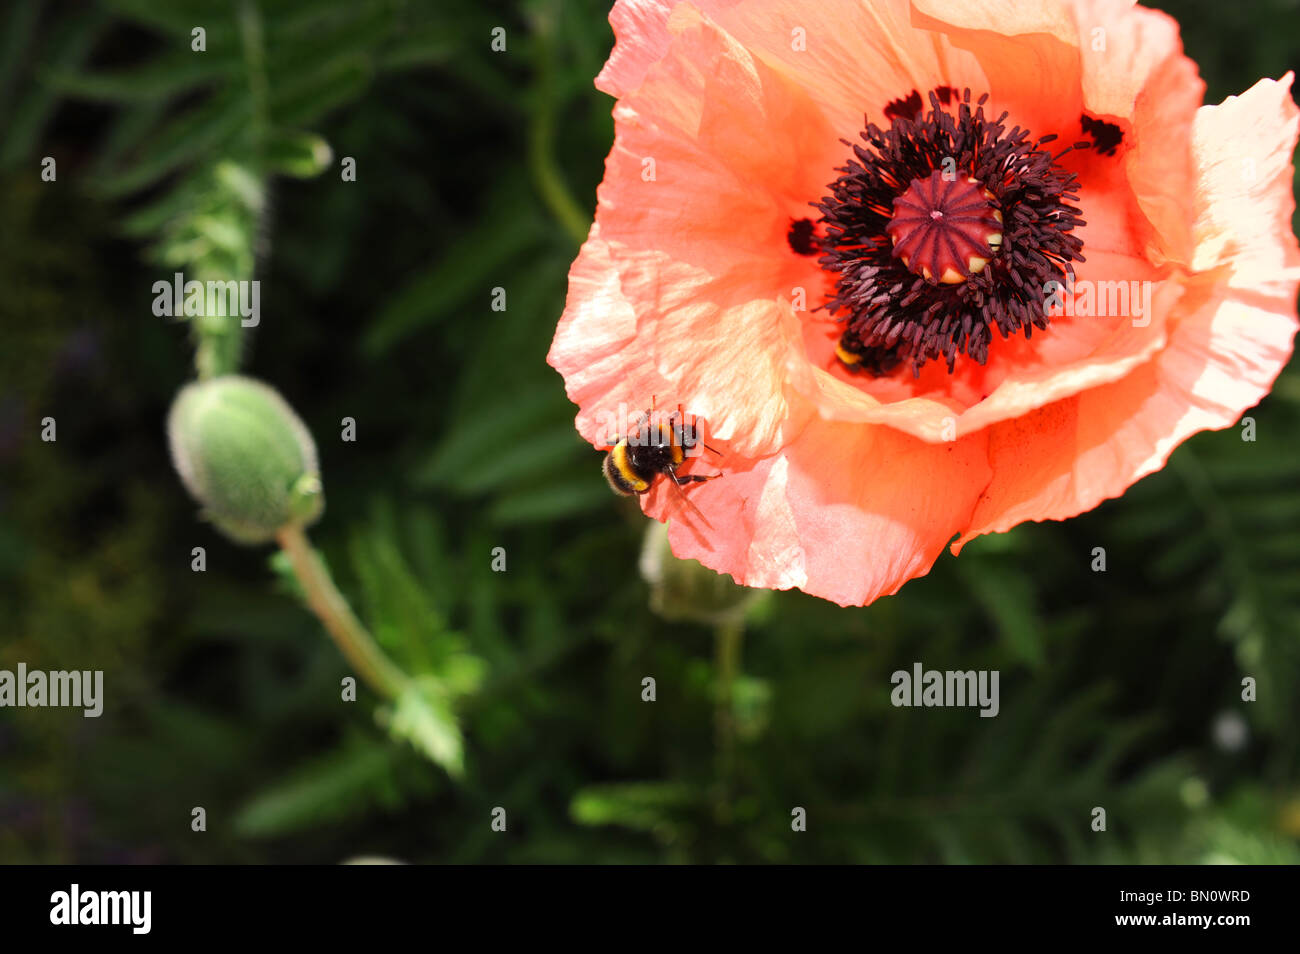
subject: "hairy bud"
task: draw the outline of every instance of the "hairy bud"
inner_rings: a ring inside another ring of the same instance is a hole
[[[274,389],[254,379],[231,374],[188,384],[176,396],[168,416],[167,429],[173,464],[190,494],[202,505],[203,515],[231,540],[254,545],[270,541],[278,530],[287,525],[310,525],[323,511],[324,501],[314,441],[299,417]]]

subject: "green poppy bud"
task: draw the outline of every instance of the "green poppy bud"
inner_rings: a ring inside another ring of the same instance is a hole
[[[188,384],[178,393],[168,414],[167,431],[174,465],[189,493],[203,506],[203,515],[233,541],[250,544],[269,542],[284,525],[311,525],[319,516],[325,504],[314,442],[300,418],[274,389],[249,377],[227,375]]]
[[[642,577],[651,586],[649,608],[662,618],[672,621],[688,621],[713,625],[741,621],[766,594],[765,590],[752,589],[735,583],[731,577],[717,573],[694,560],[677,558],[670,550],[667,525],[650,520],[644,540],[639,565]]]

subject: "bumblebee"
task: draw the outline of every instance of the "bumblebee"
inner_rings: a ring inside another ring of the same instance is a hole
[[[699,442],[695,426],[683,426],[684,417],[680,409],[667,419],[652,423],[653,409],[644,412],[631,434],[622,438],[607,452],[603,464],[603,473],[610,486],[616,493],[626,496],[645,494],[651,490],[657,477],[667,475],[679,489],[689,482],[705,482],[721,475],[685,475],[676,473],[687,455]]]

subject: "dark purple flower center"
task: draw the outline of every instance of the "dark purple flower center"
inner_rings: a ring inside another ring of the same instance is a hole
[[[975,179],[950,177],[937,170],[928,177],[913,180],[905,192],[894,199],[892,219],[885,228],[893,244],[893,255],[914,274],[946,284],[956,284],[981,271],[993,257],[1002,242],[1002,216],[992,201],[993,195]]]
[[[824,307],[845,326],[836,351],[845,365],[874,374],[887,374],[906,361],[916,373],[926,362],[942,357],[951,372],[959,353],[985,363],[994,328],[1004,337],[1049,326],[1044,292],[1051,282],[1073,282],[1073,263],[1083,261],[1082,242],[1072,231],[1081,225],[1076,176],[1058,165],[1062,155],[1093,145],[1082,141],[1055,155],[1043,148],[1055,135],[1032,138],[1026,129],[1005,127],[1006,113],[993,120],[983,114],[984,96],[972,105],[970,90],[958,94],[930,92],[928,113],[909,97],[890,103],[891,122],[887,130],[869,123],[853,153],[825,198],[812,204],[821,212],[820,265],[835,277],[835,291]]]

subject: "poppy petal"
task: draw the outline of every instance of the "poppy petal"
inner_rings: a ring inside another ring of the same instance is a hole
[[[907,580],[925,574],[953,536],[967,526],[976,501],[990,478],[983,435],[944,445],[928,444],[889,428],[863,428],[855,424],[814,421],[781,453],[726,472],[725,476],[689,490],[691,500],[706,514],[715,531],[703,532],[675,499],[675,490],[662,482],[647,502],[646,513],[660,520],[670,518],[670,541],[675,555],[697,560],[748,585],[772,588],[796,587],[843,605],[861,605],[898,590]]]

